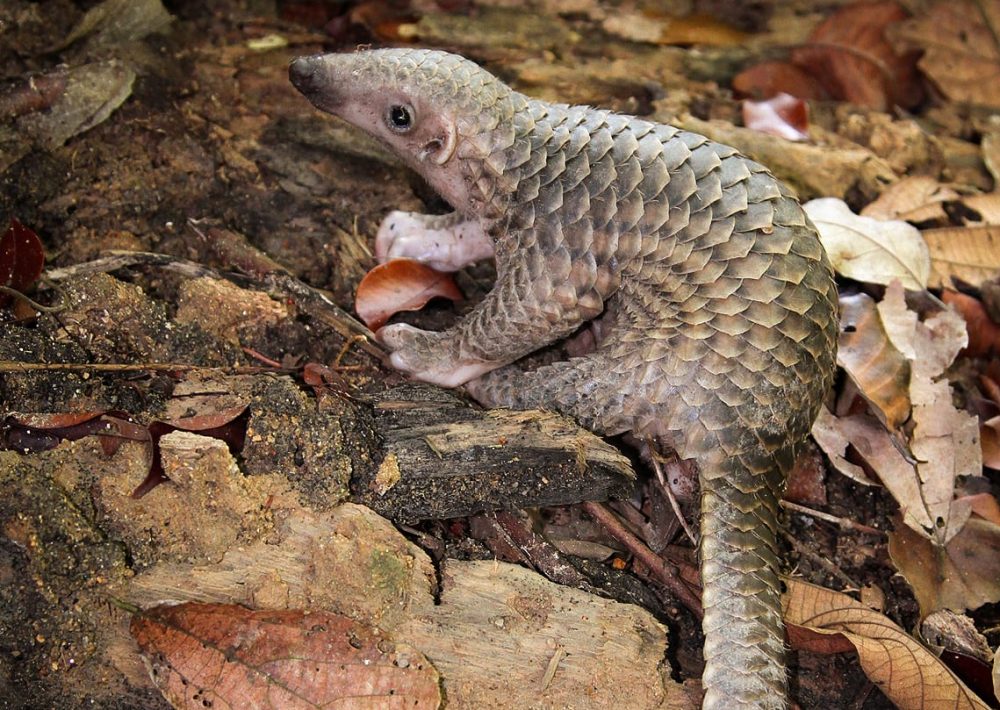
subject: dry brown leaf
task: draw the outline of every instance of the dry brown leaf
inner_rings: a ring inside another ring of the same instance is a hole
[[[942,295],[942,300],[953,308],[961,315],[965,322],[968,335],[968,345],[965,352],[974,357],[981,357],[994,353],[1000,353],[1000,326],[990,318],[982,301],[971,296],[950,290],[943,290]]]
[[[463,297],[451,274],[439,272],[413,259],[401,258],[390,260],[371,269],[358,285],[355,301],[355,310],[369,328],[376,331],[394,314],[401,311],[420,310],[431,298],[442,297],[456,301]]]
[[[843,7],[829,17],[816,28],[805,45],[792,51],[791,56],[793,63],[805,69],[821,81],[830,96],[885,112],[893,105],[912,107],[922,99],[922,92],[915,68],[914,53],[898,54],[885,37],[886,28],[908,17],[906,11],[894,1],[883,2],[859,2]]]
[[[903,325],[887,329],[894,345],[902,352],[912,357],[910,389],[913,429],[910,438],[910,450],[917,460],[916,472],[919,478],[919,497],[898,499],[907,524],[943,545],[960,530],[969,514],[968,507],[954,502],[954,492],[957,476],[981,476],[982,464],[977,418],[955,408],[950,387],[943,374],[967,342],[964,320],[952,310],[942,310],[923,321],[910,318],[900,286],[892,284],[878,308],[883,320]]]
[[[909,397],[910,363],[906,356],[894,346],[886,329],[886,321],[892,326],[894,320],[881,317],[873,299],[865,293],[840,297],[841,317],[841,333],[838,346],[837,364],[845,370],[862,395],[872,406],[879,419],[891,430],[895,430],[909,417],[911,405]]]
[[[848,446],[852,447],[862,459],[882,480],[897,486],[910,486],[913,490],[891,491],[895,498],[912,498],[919,495],[916,478],[913,474],[913,466],[902,455],[883,426],[873,417],[867,414],[836,417],[823,407],[812,429],[812,436],[837,470],[863,485],[872,485],[873,481],[867,476],[863,468],[850,462],[845,458]]]
[[[441,701],[437,672],[422,654],[407,646],[393,642],[370,627],[346,617],[323,612],[283,611],[252,611],[236,605],[189,603],[155,607],[134,616],[130,627],[151,668],[153,680],[174,707],[202,710],[206,707],[279,707],[293,710],[327,708],[438,708]]]
[[[952,278],[959,278],[968,283],[978,285],[997,274],[1000,269],[1000,226],[991,225],[987,226],[951,227],[924,230],[922,234],[931,258],[931,271],[928,285],[933,288],[953,287]]]
[[[1000,601],[1000,525],[972,516],[960,531],[943,548],[896,520],[895,530],[889,535],[889,553],[897,568],[911,586],[919,604],[922,616],[941,609],[960,611],[977,608],[983,604]]]
[[[898,278],[907,289],[920,290],[926,288],[930,272],[930,259],[926,245],[917,229],[902,221],[880,221],[854,214],[842,200],[835,198],[819,198],[806,203],[803,208],[816,226],[824,246],[836,271],[855,280],[886,285]]]
[[[783,597],[784,617],[787,622],[805,627],[816,633],[846,638],[856,648],[860,663],[867,676],[901,709],[954,710],[958,708],[973,710],[987,710],[988,706],[960,681],[936,656],[885,616],[868,608],[847,595],[786,577],[787,592]]]
[[[948,218],[941,204],[948,200],[954,200],[960,197],[953,189],[928,176],[917,175],[905,177],[898,182],[890,186],[873,202],[864,207],[860,215],[880,220],[892,220],[897,219],[912,222],[922,222],[930,220]]]
[[[946,97],[953,101],[975,103],[1000,109],[1000,44],[995,33],[1000,24],[1000,0],[941,0],[925,15],[902,23],[896,27],[893,34],[909,47],[926,50],[917,65],[937,86]]]
[[[788,62],[768,61],[750,67],[742,71],[733,78],[732,87],[736,92],[754,99],[765,99],[784,93],[803,99],[821,100],[827,98],[826,93],[819,81],[803,70]]]
[[[943,374],[967,341],[963,320],[952,310],[943,310],[922,321],[906,307],[903,288],[897,281],[887,287],[884,299],[873,309],[866,295],[842,299],[846,331],[855,319],[868,331],[876,333],[868,344],[856,334],[846,334],[842,343],[845,352],[837,357],[883,420],[900,423],[908,417],[901,407],[890,419],[879,407],[882,399],[896,406],[897,400],[883,395],[878,385],[882,382],[890,383],[880,388],[891,394],[893,387],[901,391],[896,397],[909,403],[909,419],[913,423],[908,442],[896,444],[888,433],[879,434],[872,419],[844,417],[840,421],[823,411],[814,435],[838,469],[857,479],[859,470],[844,458],[848,443],[865,460],[900,505],[906,524],[940,545],[945,545],[966,523],[971,510],[967,502],[954,501],[956,480],[961,476],[977,476],[982,474],[982,452],[980,447],[978,420],[953,406],[951,389]],[[901,356],[909,366],[907,381],[901,364],[879,378],[877,366],[884,360],[898,360]],[[864,343],[854,351],[852,339]],[[871,317],[871,311],[877,310],[878,320]],[[875,363],[876,367],[867,367],[867,361]]]
[[[968,196],[961,199],[962,205],[976,213],[975,219],[965,221],[968,226],[978,226],[980,222],[984,225],[1000,225],[1000,192],[993,192]]]

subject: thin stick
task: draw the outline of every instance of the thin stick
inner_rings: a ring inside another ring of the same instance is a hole
[[[782,499],[779,504],[786,509],[791,511],[800,513],[838,525],[842,529],[855,531],[867,534],[882,536],[886,536],[887,532],[855,522],[845,518],[839,517],[790,502]]]
[[[678,569],[673,565],[665,561],[646,546],[641,540],[626,529],[612,512],[602,504],[595,502],[584,502],[580,506],[610,534],[621,543],[638,559],[647,566],[658,581],[666,587],[693,613],[699,618],[704,615],[700,600],[681,578]]]

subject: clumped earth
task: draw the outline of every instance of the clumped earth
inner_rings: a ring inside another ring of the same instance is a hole
[[[482,413],[458,395],[407,383],[385,366],[369,330],[352,316],[356,289],[374,265],[373,234],[389,209],[445,212],[448,206],[383,149],[310,107],[287,83],[287,63],[297,55],[369,45],[417,44],[462,52],[526,93],[552,100],[598,105],[670,122],[740,148],[792,185],[808,205],[840,277],[843,318],[838,379],[788,487],[785,534],[793,699],[802,707],[997,707],[995,650],[1000,639],[1000,508],[996,501],[1000,462],[1000,102],[998,98],[1000,2],[984,0],[855,4],[535,0],[531,2],[161,2],[7,0],[0,10],[0,231],[0,314],[0,707],[191,707],[288,691],[297,669],[272,659],[294,657],[350,671],[317,676],[282,706],[311,708],[360,691],[408,699],[413,707],[697,707],[702,662],[693,549],[656,481],[624,441],[604,443],[560,417]],[[421,312],[394,315],[429,328],[445,327],[490,287],[490,266],[457,275],[464,302],[431,301]],[[382,293],[358,296],[357,310],[397,311]],[[337,639],[316,645],[310,617]],[[262,628],[266,644],[235,643]],[[487,502],[525,512],[480,512]],[[438,521],[419,511],[461,515]],[[669,476],[687,464],[664,462]]]

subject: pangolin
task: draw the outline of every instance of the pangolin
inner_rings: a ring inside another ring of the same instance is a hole
[[[463,386],[485,406],[556,409],[602,435],[628,434],[697,463],[700,491],[700,560],[703,585],[705,708],[782,708],[788,706],[777,543],[778,503],[786,475],[832,381],[838,330],[837,293],[832,270],[814,228],[791,193],[761,165],[699,134],[611,111],[545,102],[518,93],[475,63],[454,54],[425,49],[382,49],[301,57],[290,64],[290,80],[317,107],[342,118],[388,145],[455,209],[444,217],[392,211],[380,227],[376,245],[379,256],[413,256],[445,269],[494,253],[498,278],[490,293],[454,326],[438,333],[392,324],[378,333],[395,367],[418,379],[444,386]],[[526,371],[512,363],[600,318],[602,335],[596,349],[585,355]]]

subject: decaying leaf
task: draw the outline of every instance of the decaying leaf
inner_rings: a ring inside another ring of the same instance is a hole
[[[828,93],[833,97],[884,111],[893,105],[912,106],[920,101],[922,93],[915,69],[914,53],[898,54],[885,37],[886,29],[907,17],[906,11],[896,2],[890,0],[879,2],[858,2],[843,7],[830,16],[815,29],[805,45],[791,51],[792,61],[809,72],[823,83]]]
[[[173,19],[159,0],[104,0],[88,10],[59,47],[64,48],[85,37],[89,38],[92,47],[105,47],[129,42],[166,29]]]
[[[346,617],[323,612],[283,611],[252,611],[236,605],[186,603],[173,606],[161,606],[136,614],[131,623],[131,632],[143,650],[155,683],[174,707],[202,710],[206,707],[274,707],[317,710],[321,708],[437,708],[441,701],[437,672],[419,651],[392,641],[370,627]]]
[[[974,285],[979,285],[984,281],[995,276],[1000,269],[1000,225],[950,227],[924,230],[922,234],[931,258],[931,272],[928,284],[931,288],[953,287],[952,279],[957,278]]]
[[[881,421],[891,430],[895,430],[909,417],[911,405],[908,390],[910,379],[910,359],[894,346],[886,329],[897,325],[893,319],[882,317],[873,299],[865,293],[840,297],[841,319],[841,332],[838,345],[837,364],[844,369]],[[910,313],[914,321],[917,314]]]
[[[904,353],[914,353],[911,368],[910,395],[914,427],[910,439],[910,449],[917,461],[916,471],[920,480],[920,497],[914,500],[899,500],[907,524],[943,545],[960,530],[969,514],[968,507],[953,501],[956,477],[982,475],[982,463],[977,419],[953,406],[951,388],[943,374],[967,342],[964,322],[953,310],[942,310],[923,321],[908,318],[902,290],[896,283],[889,287],[879,308],[883,319],[903,323],[909,321],[913,326],[888,330],[893,343]]]
[[[895,530],[889,535],[889,552],[894,563],[910,585],[919,604],[922,616],[941,609],[960,611],[977,608],[983,604],[1000,601],[1000,526],[974,515],[945,546],[939,546],[896,520]]]
[[[781,93],[765,101],[744,101],[742,105],[744,124],[749,128],[793,141],[808,140],[808,107],[803,100],[787,93]]]
[[[442,297],[455,301],[461,300],[462,295],[450,274],[439,272],[413,259],[393,259],[371,269],[360,282],[356,293],[355,309],[363,321],[373,330],[377,330],[394,314],[400,311],[420,310],[431,298]]]
[[[867,462],[899,504],[907,525],[943,546],[963,527],[971,512],[968,502],[954,500],[956,480],[961,476],[981,476],[982,466],[978,419],[954,407],[950,385],[942,376],[966,342],[964,321],[950,309],[940,311],[922,321],[907,309],[902,286],[894,281],[877,307],[878,319],[857,317],[855,327],[877,331],[868,344],[857,333],[845,335],[846,350],[842,361],[861,391],[885,423],[910,421],[908,441],[893,441],[889,433],[877,435],[872,418],[847,418],[840,422],[824,411],[816,429],[816,440],[838,468],[857,480],[859,469],[844,458],[848,443]],[[858,362],[898,361],[901,355],[909,365],[908,379],[903,383],[904,368],[896,364],[883,375],[877,367],[861,367]],[[865,314],[866,295],[847,299],[844,311],[845,324],[852,325],[852,310]],[[897,403],[909,401],[909,418]],[[893,407],[883,411],[882,401],[888,401]],[[852,341],[862,344],[855,348]]]
[[[836,271],[855,280],[886,285],[897,278],[907,289],[918,290],[926,288],[930,272],[930,259],[926,244],[917,229],[902,221],[880,221],[854,214],[842,200],[835,198],[818,198],[805,204],[804,209],[816,226],[824,246]]]
[[[932,653],[883,614],[873,611],[847,595],[792,579],[786,579],[787,591],[783,598],[784,615],[786,622],[804,627],[818,634],[845,638],[856,648],[860,663],[867,676],[900,708],[927,710],[952,710],[959,708],[974,710],[987,710],[988,706],[966,686]]]
[[[918,66],[937,86],[944,95],[952,101],[976,103],[995,108],[1000,107],[1000,46],[996,33],[1000,23],[1000,0],[940,0],[926,14],[900,24],[896,29],[896,36],[908,46],[925,50]]]
[[[946,220],[947,215],[942,205],[945,201],[959,199],[960,195],[950,187],[942,184],[932,177],[924,175],[907,176],[889,187],[874,201],[865,206],[860,215],[884,221],[897,219],[912,222],[921,222],[937,219]]]
[[[864,414],[844,417],[836,417],[823,407],[813,426],[812,436],[837,470],[863,485],[872,485],[873,481],[866,475],[863,468],[848,461],[846,457],[849,445],[882,480],[916,488],[916,478],[912,474],[912,466],[902,455],[883,426],[873,417]],[[898,492],[899,496],[912,498],[919,495],[919,490]]]

